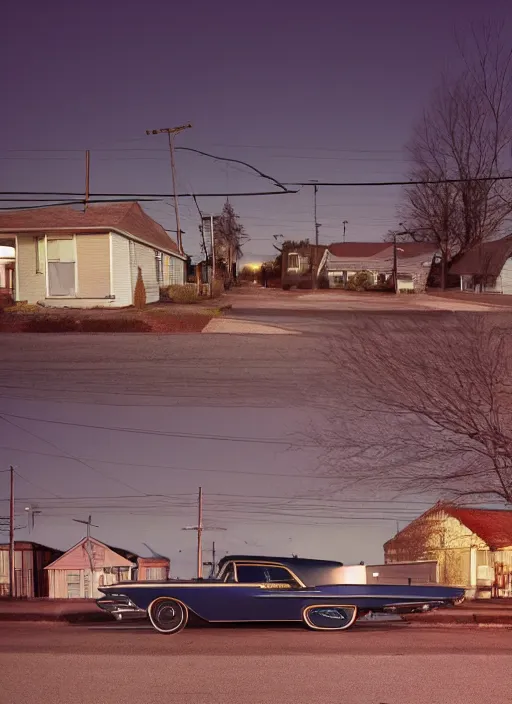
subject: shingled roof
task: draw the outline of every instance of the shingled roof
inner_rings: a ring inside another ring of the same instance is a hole
[[[479,536],[489,547],[498,549],[512,546],[512,510],[499,510],[477,509],[461,508],[453,506],[444,506],[443,510],[451,516],[455,518],[475,534]]]
[[[89,205],[85,211],[68,206],[51,206],[43,208],[20,210],[0,213],[0,232],[14,234],[35,232],[48,233],[66,231],[80,231],[84,228],[93,232],[115,230],[167,253],[180,256],[176,243],[168,236],[163,227],[147,215],[138,202],[122,202],[120,203],[106,203]]]
[[[461,276],[465,275],[486,276],[499,276],[507,259],[512,256],[512,234],[510,236],[497,240],[480,244],[469,251],[450,267],[450,273]]]

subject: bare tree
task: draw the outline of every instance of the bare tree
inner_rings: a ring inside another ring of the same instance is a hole
[[[239,218],[230,202],[226,200],[221,215],[214,218],[214,239],[215,245],[216,263],[218,271],[222,273],[227,282],[231,283],[233,266],[241,256],[243,243],[248,239],[244,227],[240,222]]]
[[[408,148],[412,162],[410,177],[412,181],[448,181],[444,183],[426,183],[405,187],[405,203],[401,211],[405,226],[402,236],[419,241],[430,241],[438,244],[442,257],[442,286],[446,284],[447,262],[483,241],[495,238],[501,234],[504,223],[512,211],[511,182],[494,180],[505,174],[512,140],[512,48],[500,30],[487,26],[478,32],[473,30],[467,46],[459,45],[464,71],[455,79],[445,78],[415,130]]]
[[[336,401],[323,405],[330,422],[311,433],[322,452],[322,472],[328,467],[335,478],[376,485],[381,489],[391,489],[401,492],[424,492],[450,499],[457,497],[494,498],[512,504],[512,326],[500,316],[471,314],[434,322],[409,322],[407,331],[393,329],[393,322],[371,319],[366,322],[364,332],[341,335],[332,340],[326,355],[333,367],[324,398],[344,399],[342,412]]]

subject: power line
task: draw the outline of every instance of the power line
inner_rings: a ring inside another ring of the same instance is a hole
[[[22,427],[5,417],[6,414],[0,414],[0,418],[4,421],[24,432],[64,453],[69,458],[79,463],[100,475],[110,480],[126,487],[135,492],[144,493],[140,490],[123,481],[113,477],[106,473],[92,466],[82,459],[76,457],[70,453],[68,453],[59,446],[52,442],[27,429]]]
[[[78,460],[85,460],[102,464],[110,464],[118,466],[124,466],[141,468],[160,469],[166,469],[179,472],[185,472],[224,473],[241,476],[249,475],[260,476],[295,478],[305,478],[326,479],[333,480],[335,477],[329,475],[274,472],[245,471],[226,469],[201,468],[181,467],[170,465],[157,465],[144,463],[144,464],[92,458],[75,458]],[[61,455],[16,448],[1,446],[0,449],[5,449],[24,453],[56,458],[69,459],[68,455]]]
[[[479,177],[467,178],[460,178],[433,180],[399,181],[371,182],[316,182],[316,186],[335,187],[357,187],[361,186],[365,187],[380,186],[401,186],[424,185],[439,185],[453,183],[460,183],[483,182],[495,181],[512,180],[512,175],[506,176]],[[312,186],[311,181],[307,182],[288,182],[284,185],[295,186]]]
[[[0,412],[0,417],[8,416],[7,417],[43,423],[110,431],[147,435],[152,435],[218,441],[278,445],[291,446],[293,441],[286,441],[275,438],[251,438],[231,436],[224,436],[172,431],[146,430],[131,428],[87,424],[68,421],[60,421],[51,419],[37,418],[4,412]],[[314,447],[314,444],[301,443],[301,446],[309,446]],[[54,446],[58,449],[62,451],[60,447]]]

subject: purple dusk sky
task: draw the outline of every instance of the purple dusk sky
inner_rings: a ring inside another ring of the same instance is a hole
[[[352,3],[336,1],[177,2],[90,0],[86,3],[26,0],[3,8],[0,89],[0,191],[78,190],[84,189],[84,149],[92,150],[91,187],[94,192],[167,192],[170,188],[170,169],[164,136],[145,137],[145,130],[193,122],[193,129],[179,137],[178,144],[248,161],[282,181],[319,179],[344,180],[390,180],[403,178],[408,167],[403,146],[444,70],[457,70],[455,30],[466,31],[471,21],[503,21],[510,13],[510,0],[431,0],[424,2],[362,0]],[[228,426],[232,435],[277,436],[307,419],[307,412],[227,409],[214,413],[196,408],[164,414],[156,409],[89,407],[2,399],[0,409],[26,415],[145,428],[180,426],[183,430],[219,434]],[[224,549],[277,550],[350,560],[380,560],[382,543],[395,531],[390,523],[365,527],[351,523],[326,544],[328,531],[286,526],[276,537],[276,526],[238,523],[221,512],[211,519],[230,526],[229,536],[215,536]],[[143,463],[150,452],[151,464],[211,469],[212,444],[165,439],[141,441],[135,437],[19,422],[74,456]],[[397,223],[395,211],[401,194],[397,188],[320,189],[318,204],[321,242],[339,241],[342,221],[348,219],[347,239],[376,240]],[[247,260],[271,256],[273,234],[294,238],[313,237],[312,190],[305,187],[298,195],[232,199],[251,239],[244,249]],[[101,527],[96,537],[140,551],[144,541],[175,560],[179,574],[193,571],[193,535],[176,531],[195,520],[194,508],[184,507],[178,517],[93,515]],[[207,492],[285,495],[309,491],[307,478],[293,483],[283,479],[164,471],[96,465],[135,487],[148,480],[154,492],[193,493],[201,481]],[[22,474],[51,494],[88,495],[130,493],[118,484],[108,484],[93,471],[68,460],[1,449],[0,462],[4,468],[14,461]],[[177,152],[180,191],[268,190],[269,184],[237,166],[228,167],[193,154]],[[215,466],[274,471],[306,470],[312,459],[301,453],[283,453],[265,445],[259,452],[230,443],[218,457],[215,444]],[[59,518],[42,515],[31,538],[64,548],[81,538],[82,529],[70,519],[88,515],[72,508]],[[44,441],[3,424],[2,445],[43,453],[56,452]],[[198,218],[190,198],[181,202],[186,251],[199,253]],[[149,213],[169,229],[174,228],[171,200],[148,206]],[[219,212],[223,199],[199,199],[203,211]],[[41,490],[20,481],[23,496],[46,496]],[[0,499],[7,495],[7,474],[0,475]],[[179,549],[189,550],[187,559],[180,558]]]

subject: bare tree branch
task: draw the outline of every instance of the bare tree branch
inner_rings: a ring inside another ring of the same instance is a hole
[[[443,265],[442,284],[446,283],[447,262],[481,242],[499,237],[512,210],[512,187],[510,181],[493,179],[510,173],[507,169],[509,152],[512,144],[512,49],[503,36],[502,30],[488,25],[479,31],[473,30],[470,42],[465,46],[458,44],[464,67],[463,73],[455,79],[444,78],[431,103],[416,128],[408,148],[412,161],[410,176],[412,181],[425,180],[466,179],[457,183],[411,185],[404,189],[405,201],[401,213],[410,237],[417,241],[436,242],[441,252]]]
[[[334,477],[350,477],[362,482],[406,492],[427,492],[451,498],[464,496],[491,497],[512,503],[512,323],[494,314],[470,314],[447,320],[410,323],[406,332],[398,331],[386,320],[370,319],[361,333],[340,335],[330,341],[326,355],[333,369],[324,398],[342,398],[351,403],[350,411],[341,412],[335,402],[321,402],[329,423],[310,434],[322,452],[323,472],[327,466]]]

